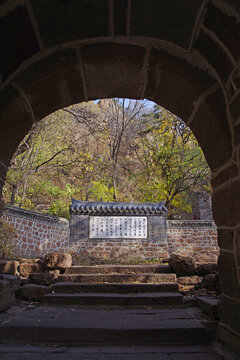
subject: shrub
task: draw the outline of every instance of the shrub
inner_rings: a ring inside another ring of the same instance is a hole
[[[1,221],[0,222],[0,258],[5,259],[9,259],[13,258],[13,252],[15,240],[17,236],[17,231],[10,225]]]

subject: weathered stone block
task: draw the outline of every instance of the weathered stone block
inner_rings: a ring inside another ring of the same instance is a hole
[[[175,43],[182,47],[188,48],[194,26],[194,21],[196,14],[199,10],[199,6],[201,5],[201,1],[197,0],[193,2],[190,0],[185,0],[184,4],[177,0],[173,0],[171,3],[171,11],[169,11],[169,4],[167,1],[149,0],[147,2],[144,0],[131,0],[131,35],[140,36],[148,36],[152,38],[164,40]],[[187,5],[188,9],[188,12],[185,11]]]
[[[228,250],[233,250],[234,244],[234,231],[221,229],[218,229],[218,241],[220,248]]]
[[[203,281],[206,286],[206,287],[208,290],[212,290],[214,291],[218,289],[218,274],[208,274],[204,276]]]
[[[217,91],[208,96],[199,108],[190,126],[198,141],[203,151],[207,161],[212,171],[218,169],[230,159],[232,155],[231,132],[229,127],[229,123],[225,105],[225,100],[221,90],[217,90]],[[219,210],[223,213],[221,205]],[[201,120],[201,127],[198,125]],[[216,149],[221,149],[221,151],[216,151]],[[210,117],[212,121],[209,121]]]
[[[218,260],[218,256],[213,254],[207,255],[208,254],[204,254],[202,255],[197,255],[195,258],[198,265],[201,264],[217,264]]]
[[[237,122],[240,118],[240,92],[235,98],[231,104],[230,107],[231,114],[234,122]]]
[[[39,61],[28,67],[26,71],[17,77],[16,81],[26,94],[30,102],[37,121],[48,115],[48,114],[68,105],[80,102],[84,100],[81,74],[79,68],[79,63],[76,51],[72,49],[67,49],[51,54],[43,60]],[[49,103],[45,101],[46,97],[51,98],[51,102]]]
[[[148,81],[145,92],[145,96],[160,104],[180,117],[187,122],[193,110],[194,103],[201,93],[205,91],[213,82],[210,76],[205,74],[198,69],[194,68],[184,61],[169,55],[167,52],[153,48],[150,55],[148,70]],[[166,92],[166,88],[170,82],[175,90],[170,93]]]
[[[234,21],[234,17],[228,16],[222,12],[219,8],[215,7],[212,3],[208,3],[208,10],[204,18],[204,24],[209,29],[215,33],[222,42],[228,49],[231,53],[235,59],[238,59],[240,54],[239,42],[240,26]]]
[[[179,284],[179,291],[184,294],[189,293],[194,293],[195,287],[195,285],[185,285]]]
[[[230,298],[223,295],[219,303],[219,316],[220,320],[222,323],[227,325],[235,331],[239,333],[240,333],[240,310],[239,312],[240,304],[240,300],[238,299]]]
[[[76,0],[70,1],[65,1],[51,0],[51,3],[47,0],[33,0],[32,3],[33,9],[38,22],[38,26],[40,31],[41,37],[46,46],[53,46],[78,39],[89,38],[103,36],[107,36],[109,31],[109,9],[107,0],[90,0],[92,1],[84,0],[80,1]]]
[[[0,280],[2,280],[8,282],[10,285],[10,287],[13,292],[17,291],[20,287],[21,283],[21,280],[19,276],[11,275],[0,275]]]
[[[123,263],[139,259],[139,260],[143,259],[143,255],[140,253],[139,249],[131,249],[127,246],[113,246],[111,250],[110,257],[112,259]]]
[[[236,351],[237,354],[240,354],[240,333],[234,332],[230,329],[222,324],[219,324],[218,329],[218,338],[221,340],[228,346],[232,349]]]
[[[25,6],[18,6],[13,10],[7,12],[5,16],[1,17],[0,22],[0,44],[1,52],[0,67],[3,80],[4,80],[25,60],[30,57],[39,50],[39,46],[36,37],[28,12]]]
[[[238,174],[238,169],[236,165],[237,164],[230,164],[227,168],[223,169],[217,176],[215,176],[211,179],[211,183],[213,187],[213,188],[217,188],[218,186],[231,179],[235,178]],[[240,116],[240,111],[239,114]]]
[[[18,261],[2,260],[0,262],[0,273],[7,274],[15,275],[17,274],[17,270],[19,265],[19,263]]]
[[[93,99],[102,98],[111,98],[112,96],[133,98],[137,99],[141,98],[145,82],[143,68],[143,64],[145,53],[145,49],[139,46],[132,45],[100,43],[96,44],[86,45],[82,47],[81,52],[84,66],[87,90],[89,98]]]
[[[127,10],[128,12],[128,0],[114,0],[114,34],[115,36],[124,35],[126,34]]]
[[[196,273],[201,276],[205,275],[210,274],[216,273],[218,271],[218,267],[217,264],[205,263],[207,264],[198,264],[196,268]]]
[[[14,304],[15,300],[14,292],[12,291],[10,283],[8,281],[0,280],[0,311],[4,311],[5,310]]]
[[[231,62],[226,54],[221,47],[202,31],[198,37],[198,38],[195,44],[196,49],[207,59],[210,64],[214,66],[218,73],[224,81],[226,81],[233,68],[233,66]]]
[[[7,85],[4,90],[0,91],[0,117],[1,127],[0,150],[0,157],[2,162],[7,166],[16,149],[20,142],[27,133],[31,129],[33,121],[32,115],[28,106],[25,99],[19,94],[17,90]],[[0,173],[4,170],[1,166]]]
[[[231,254],[225,253],[221,253],[219,257],[219,261],[218,265],[219,269],[219,273],[220,287],[223,293],[230,295],[232,297],[240,298],[240,286],[237,275],[237,271],[234,256]]]
[[[42,259],[38,258],[29,259],[25,258],[18,258],[18,261],[20,264],[25,263],[33,264],[37,263],[41,264],[43,262]]]
[[[37,284],[42,285],[49,285],[54,283],[56,277],[54,273],[34,273],[29,275],[30,280]]]
[[[72,263],[72,259],[71,254],[59,254],[59,257],[56,268],[58,269],[62,269],[66,268],[71,267]]]
[[[204,312],[212,318],[210,319],[218,319],[218,310],[219,298],[217,297],[212,297],[204,295],[205,296],[197,296],[197,304],[201,309]]]
[[[48,270],[49,275],[50,274],[52,274],[56,277],[55,278],[60,274],[60,270],[59,269],[56,269],[52,270]]]
[[[240,124],[235,124],[233,125],[234,141],[234,145],[235,147],[239,147],[240,143]]]
[[[21,278],[21,286],[23,286],[31,283],[31,282],[29,278]]]
[[[23,263],[19,265],[19,270],[20,276],[24,277],[28,277],[30,273],[39,273],[43,271],[43,268],[41,264],[36,263],[30,264],[32,263]]]
[[[29,300],[39,301],[43,299],[44,295],[50,292],[50,288],[46,286],[40,285],[31,284],[27,284],[27,285],[22,286],[17,293],[18,296],[25,298]]]
[[[203,278],[199,276],[195,275],[196,276],[190,276],[178,277],[177,280],[178,284],[185,285],[196,285],[202,283]]]
[[[72,259],[71,254],[50,253],[49,253],[45,255],[45,257],[43,266],[48,269],[62,269],[70,267],[72,264]]]
[[[183,256],[175,254],[172,254],[169,259],[169,264],[173,269],[176,273],[178,275],[194,275],[195,273],[196,267],[196,263],[195,259],[191,257]]]
[[[240,214],[239,210],[240,206],[240,180],[238,179],[231,182],[225,187],[218,191],[214,192],[212,197],[213,205],[213,212],[215,221],[217,225],[222,226],[234,226],[240,223]],[[224,211],[222,209],[224,203]]]

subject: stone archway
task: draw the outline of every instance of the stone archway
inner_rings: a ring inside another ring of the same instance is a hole
[[[86,0],[76,1],[52,0],[24,0],[18,1],[2,0],[0,4],[0,46],[2,55],[0,59],[0,122],[1,126],[0,141],[1,179],[4,180],[8,164],[18,144],[30,129],[33,122],[62,107],[78,102],[99,98],[114,97],[147,98],[165,107],[182,118],[192,129],[204,152],[212,173],[214,219],[218,226],[221,253],[219,261],[221,286],[223,294],[220,312],[219,336],[239,351],[240,327],[240,198],[239,194],[240,148],[239,126],[240,122],[240,24],[240,7],[235,0],[187,1],[128,0]]]

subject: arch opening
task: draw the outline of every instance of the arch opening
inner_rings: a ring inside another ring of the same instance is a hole
[[[221,322],[220,336],[237,349],[239,337],[239,305],[240,291],[239,226],[240,220],[239,199],[239,107],[238,84],[238,63],[236,43],[232,40],[229,45],[215,22],[211,23],[211,12],[218,15],[224,23],[228,22],[228,29],[232,28],[233,21],[237,13],[231,7],[220,13],[216,10],[216,6],[211,4],[208,9],[208,14],[201,29],[199,38],[190,40],[195,45],[194,54],[186,55],[186,43],[179,40],[169,45],[173,39],[169,34],[164,41],[156,44],[157,35],[151,34],[152,38],[135,38],[134,35],[113,41],[109,39],[98,42],[94,37],[84,42],[66,43],[70,38],[59,40],[61,48],[44,49],[43,53],[29,59],[25,58],[6,71],[1,89],[1,133],[0,144],[1,178],[3,183],[12,156],[19,143],[31,128],[32,124],[57,109],[82,101],[113,97],[146,98],[164,106],[181,117],[191,127],[201,146],[212,171],[213,199],[214,217],[219,229],[219,244],[222,250],[219,264],[223,297],[220,314]],[[49,42],[44,39],[42,46],[55,46],[54,39]],[[217,38],[211,38],[212,33],[207,31],[209,27],[218,34]],[[189,56],[193,62],[204,66],[190,66]],[[39,49],[33,46],[33,53]],[[172,52],[172,44],[177,45]],[[7,72],[16,71],[8,76]],[[103,29],[102,36],[107,36]],[[198,61],[194,62],[194,56]]]

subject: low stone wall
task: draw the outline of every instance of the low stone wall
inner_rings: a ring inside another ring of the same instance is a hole
[[[70,243],[70,250],[81,254],[83,258],[94,258],[99,257],[103,259],[111,259],[125,261],[138,260],[146,260],[156,258],[156,259],[168,257],[168,249],[166,244],[162,244],[158,242],[150,242],[149,240],[141,239],[135,239],[114,240],[110,239],[108,240],[88,240],[87,242],[83,242],[79,241],[74,243]]]
[[[116,241],[110,240],[97,240],[79,241],[74,243],[70,243],[70,249],[74,252],[81,253],[83,257],[98,257],[108,259],[122,259],[126,260],[137,259],[144,259],[148,260],[156,258],[166,258],[173,253],[177,253],[181,255],[190,255],[196,257],[202,256],[219,255],[219,249],[217,239],[217,229],[215,223],[212,221],[193,221],[169,220],[167,223],[167,231],[168,247],[164,244],[141,239],[135,240],[121,240]]]
[[[14,243],[14,254],[25,257],[39,257],[45,255],[46,253],[55,251],[60,252],[67,252],[69,244],[69,222],[65,219],[49,215],[14,207],[7,206],[4,210],[2,217],[3,222],[7,223],[14,227],[17,231],[17,237]]]
[[[27,257],[39,257],[44,255],[49,252],[59,252],[61,253],[70,251],[80,253],[84,257],[90,257],[94,258],[99,257],[105,259],[113,258],[118,259],[143,259],[164,258],[173,253],[196,256],[201,255],[218,255],[219,251],[217,240],[217,232],[216,225],[211,221],[187,221],[175,220],[167,221],[167,229],[168,247],[164,244],[158,242],[145,239],[97,240],[92,239],[84,242],[78,241],[69,244],[69,222],[65,219],[52,216],[31,211],[7,206],[2,214],[2,220],[11,225],[16,229],[18,234],[15,244],[15,253],[20,256]]]
[[[218,241],[217,232],[217,227],[213,221],[198,220],[200,221],[190,220],[168,220],[167,223],[167,228],[168,242],[169,254],[176,253],[183,255],[201,256],[202,255],[218,255],[219,253]]]

